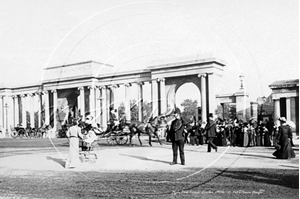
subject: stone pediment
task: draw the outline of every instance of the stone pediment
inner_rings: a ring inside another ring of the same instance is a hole
[[[64,65],[52,67],[49,67],[45,69],[43,78],[42,82],[44,83],[51,82],[63,81],[79,79],[86,78],[95,78],[101,76],[105,74],[108,74],[113,72],[113,66],[97,62],[91,61],[86,61],[88,62],[83,62],[74,64]]]

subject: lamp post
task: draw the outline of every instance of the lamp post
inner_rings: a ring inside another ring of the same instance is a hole
[[[6,112],[6,137],[10,137],[7,135],[9,135],[8,128],[8,106],[6,102],[5,106]]]

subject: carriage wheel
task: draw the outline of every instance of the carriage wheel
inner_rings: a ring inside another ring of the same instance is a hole
[[[18,137],[18,133],[15,129],[13,132],[12,130],[11,137],[15,139],[16,138]]]
[[[26,135],[26,131],[24,129],[20,129],[19,131],[18,129],[18,134],[20,138],[22,138]]]
[[[126,135],[122,136],[117,136],[116,139],[116,143],[119,145],[125,145],[126,144],[128,140],[128,136]]]
[[[116,136],[112,135],[111,134],[108,138],[107,136],[107,143],[112,145],[116,143]]]

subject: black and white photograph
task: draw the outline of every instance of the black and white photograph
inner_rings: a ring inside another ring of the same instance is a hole
[[[299,199],[299,1],[295,0],[127,0],[0,0],[0,194],[0,198],[34,199],[115,198],[168,198],[172,199],[209,198],[268,198]]]

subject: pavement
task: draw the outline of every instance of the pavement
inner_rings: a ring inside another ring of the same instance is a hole
[[[217,168],[259,168],[282,169],[299,169],[299,140],[294,140],[295,145],[294,150],[296,154],[296,158],[285,160],[278,160],[271,154],[275,151],[274,147],[219,147],[217,152],[213,151],[207,154],[207,145],[193,146],[185,145],[185,151],[186,165],[170,165],[172,158],[172,149],[170,143],[159,144],[154,142],[152,147],[145,144],[142,146],[136,146],[132,147],[127,145],[119,146],[102,146],[98,147],[93,151],[97,156],[96,161],[88,161],[80,163],[75,169],[68,169],[64,168],[65,162],[68,156],[68,147],[63,148],[54,146],[48,150],[38,150],[34,153],[29,153],[19,154],[2,157],[0,163],[1,173],[10,170],[14,170],[20,174],[28,170],[41,171],[67,171],[71,172],[78,171],[118,172],[161,171],[166,171],[171,172],[181,170],[192,170],[196,172],[200,172],[210,167]],[[179,156],[177,161],[180,163]]]

